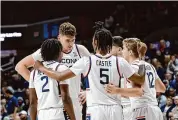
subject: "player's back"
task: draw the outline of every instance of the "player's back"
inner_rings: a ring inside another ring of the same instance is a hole
[[[37,96],[38,100],[38,110],[46,109],[51,108],[58,108],[63,107],[63,105],[61,97],[58,96],[60,95],[59,88],[59,83],[55,80],[51,78],[50,78],[43,73],[37,70],[33,70],[31,73],[33,77],[33,81]],[[60,69],[60,64],[58,62],[52,61],[50,62],[43,62],[44,66],[51,69],[57,71],[55,70]]]
[[[89,88],[91,93],[92,101],[92,105],[98,104],[109,105],[120,104],[120,96],[118,99],[117,95],[112,95],[107,93],[104,87],[105,87],[105,84],[107,84],[110,82],[111,82],[119,87],[120,78],[118,66],[118,62],[117,57],[108,55],[104,56],[98,55],[92,55],[90,58],[90,67],[88,73],[89,84]]]
[[[145,81],[142,87],[144,93],[143,94],[141,97],[129,97],[131,98],[132,106],[133,108],[137,108],[150,105],[157,105],[158,103],[157,104],[156,94],[155,83],[157,78],[157,74],[155,68],[149,63],[145,62],[146,73],[145,74]],[[136,61],[131,64],[133,68],[134,68],[136,72],[138,72],[140,61]]]

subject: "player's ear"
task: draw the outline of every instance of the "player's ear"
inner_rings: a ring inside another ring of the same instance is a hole
[[[60,33],[57,37],[57,38],[60,42],[61,35]]]

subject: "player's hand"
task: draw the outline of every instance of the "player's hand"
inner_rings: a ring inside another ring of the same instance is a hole
[[[79,102],[83,105],[86,101],[86,91],[83,91],[79,93]]]
[[[107,88],[105,88],[108,93],[113,94],[117,94],[117,89],[119,88],[114,85],[115,84],[110,83],[105,87]]]
[[[38,70],[40,70],[41,67],[42,69],[43,65],[40,61],[36,60],[38,61],[35,61],[34,68]]]

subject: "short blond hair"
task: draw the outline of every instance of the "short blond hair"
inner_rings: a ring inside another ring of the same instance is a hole
[[[132,51],[135,57],[141,57],[145,56],[147,49],[147,45],[145,43],[141,42],[141,40],[137,38],[127,38],[123,40],[123,45],[125,45],[127,49]]]
[[[65,22],[61,24],[59,28],[59,34],[66,35],[75,36],[76,34],[76,30],[75,26],[68,22]]]

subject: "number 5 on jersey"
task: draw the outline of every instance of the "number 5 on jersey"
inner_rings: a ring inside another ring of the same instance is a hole
[[[45,88],[48,83],[48,77],[47,76],[43,76],[42,78],[41,76],[41,81],[44,81],[45,79],[45,82],[43,86],[42,87],[42,92],[50,92],[48,91],[50,90]]]
[[[100,83],[104,85],[104,84],[108,84],[109,82],[109,77],[108,73],[109,69],[107,69],[101,68],[100,71]]]

